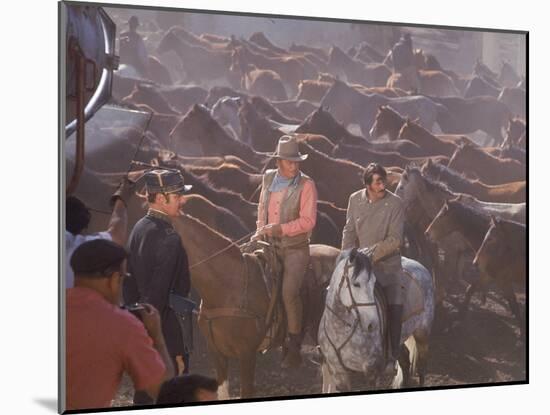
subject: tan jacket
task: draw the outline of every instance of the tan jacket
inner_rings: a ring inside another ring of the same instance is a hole
[[[369,203],[366,188],[352,194],[349,199],[346,223],[343,230],[342,245],[342,250],[355,247],[362,248],[374,248],[372,260],[385,270],[392,272],[401,268],[401,262],[400,249],[403,242],[404,214],[404,206],[401,199],[387,190],[383,199],[373,203]]]

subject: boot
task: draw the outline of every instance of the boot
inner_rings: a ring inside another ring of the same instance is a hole
[[[389,316],[389,327],[390,349],[388,355],[388,359],[386,367],[384,371],[386,375],[395,376],[397,372],[397,363],[399,358],[401,346],[400,342],[401,338],[402,323],[403,305],[392,305],[394,304],[388,306]]]
[[[300,366],[302,362],[301,353],[300,354],[301,346],[301,334],[290,334],[289,332],[289,337],[287,347],[287,352],[280,366],[285,369],[292,368],[296,368]]]

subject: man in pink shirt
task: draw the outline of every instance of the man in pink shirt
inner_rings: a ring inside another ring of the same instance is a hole
[[[255,238],[265,237],[272,243],[283,265],[282,290],[282,297],[287,318],[288,332],[287,352],[282,363],[282,368],[298,367],[301,363],[300,349],[302,337],[302,304],[300,296],[300,290],[309,262],[309,242],[311,233],[316,223],[317,207],[317,193],[314,181],[299,170],[299,163],[307,158],[307,154],[300,154],[298,144],[295,137],[285,135],[280,138],[276,153],[272,156],[277,159],[277,170],[269,170],[264,174],[258,209],[257,229]]]
[[[128,275],[125,273],[127,253],[124,248],[111,241],[103,239],[97,239],[83,243],[73,253],[70,262],[75,274],[75,286],[66,291],[66,410],[92,409],[110,407],[111,401],[115,396],[124,372],[128,373],[132,380],[135,389],[145,391],[155,400],[163,382],[174,376],[174,369],[166,347],[158,311],[150,304],[142,304],[143,309],[140,313],[141,322],[127,311],[120,308],[123,279]]]

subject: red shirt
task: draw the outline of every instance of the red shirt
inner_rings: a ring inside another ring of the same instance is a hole
[[[165,372],[165,366],[160,355],[153,346],[153,342],[142,323],[130,313],[110,303],[94,290],[81,287],[67,289],[66,373],[67,409],[77,409],[110,407],[120,384],[123,372],[127,372],[132,379],[136,390],[143,390],[161,381]]]

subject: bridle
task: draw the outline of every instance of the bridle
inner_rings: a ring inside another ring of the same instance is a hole
[[[349,276],[350,262],[349,257],[344,267],[344,271],[337,290],[336,296],[339,298],[343,288],[344,282],[346,282],[351,301],[351,306],[345,306],[342,304],[347,314],[351,314],[353,310],[355,313],[355,317],[353,323],[350,323],[336,311],[326,303],[326,307],[332,314],[346,326],[351,328],[350,334],[349,334],[341,345],[337,347],[334,342],[330,337],[327,331],[326,324],[326,320],[325,318],[323,327],[324,333],[331,346],[334,350],[341,366],[348,371],[354,371],[346,366],[341,355],[342,350],[349,342],[354,335],[358,327],[364,332],[366,331],[362,324],[359,312],[359,307],[368,307],[375,306],[379,314],[378,305],[376,301],[361,303],[356,301],[351,290],[351,281]]]

